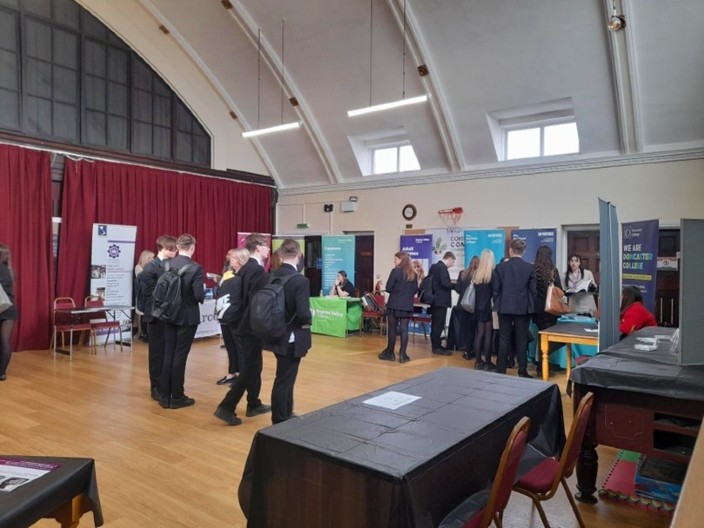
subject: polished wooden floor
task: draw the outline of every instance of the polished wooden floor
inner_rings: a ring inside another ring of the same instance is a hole
[[[245,420],[242,426],[229,427],[211,415],[227,389],[214,383],[225,373],[226,356],[216,337],[196,342],[189,357],[186,380],[186,393],[197,400],[194,407],[165,411],[149,398],[146,345],[138,342],[132,352],[110,346],[92,355],[87,348],[75,353],[72,361],[65,357],[54,358],[45,351],[14,353],[6,382],[0,382],[0,454],[90,457],[97,460],[97,474],[106,527],[117,528],[200,528],[245,526],[246,521],[237,503],[237,488],[254,432],[270,424],[270,415]],[[302,363],[296,388],[296,413],[301,414],[445,366],[472,367],[473,362],[464,361],[458,352],[449,357],[432,356],[422,335],[408,348],[412,361],[404,365],[379,361],[375,355],[386,345],[383,337],[370,334],[343,339],[314,335],[314,347]],[[669,517],[602,501],[595,505],[580,505],[586,526],[659,528],[669,526]],[[506,528],[541,527],[540,518],[525,497],[513,494],[504,518]],[[555,499],[545,505],[552,527],[574,527],[578,525],[561,489]],[[262,396],[267,403],[276,361],[265,351]],[[600,447],[600,484],[617,451]],[[563,395],[566,423],[571,423],[571,401]],[[564,374],[550,378],[564,390]],[[83,518],[80,526],[93,526],[90,513]],[[57,526],[54,522],[45,519],[37,526]]]

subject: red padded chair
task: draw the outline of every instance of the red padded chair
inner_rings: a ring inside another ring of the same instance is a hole
[[[507,441],[493,482],[490,489],[484,489],[474,494],[465,500],[441,521],[439,528],[487,528],[493,520],[498,527],[502,528],[502,514],[508,503],[525,448],[531,421],[528,417],[523,417],[515,426]]]
[[[420,324],[423,331],[425,341],[427,341],[428,335],[427,333],[428,327],[431,324],[432,318],[430,314],[423,311],[415,311],[411,319],[411,324],[415,325],[416,323]],[[417,308],[423,309],[419,299],[416,295],[414,298],[414,310]],[[415,342],[415,332],[413,332],[413,342]]]
[[[556,494],[559,484],[561,483],[581,528],[585,526],[566,480],[574,471],[593,404],[593,392],[588,392],[581,400],[574,417],[570,431],[564,448],[559,460],[553,457],[546,458],[519,480],[514,487],[515,491],[529,496],[538,510],[542,522],[545,527],[549,528],[549,524],[541,503],[552,498]]]
[[[365,323],[369,320],[376,320],[379,326],[380,332],[383,336],[386,332],[386,303],[384,293],[367,293],[366,296],[371,296],[374,300],[374,304],[376,305],[373,310],[364,310],[362,315],[360,331],[360,335],[364,333]]]
[[[65,349],[65,334],[69,332],[69,357],[72,357],[73,331],[80,331],[79,348],[83,341],[85,331],[91,332],[91,325],[67,311],[60,311],[64,309],[76,308],[75,302],[72,297],[57,297],[54,301],[53,326],[52,346],[55,357],[57,350],[57,338],[60,333],[62,337],[62,349]]]
[[[87,314],[87,318],[90,322],[92,343],[93,347],[97,346],[97,333],[99,330],[106,329],[108,330],[104,343],[104,347],[106,347],[110,336],[113,330],[119,331],[120,335],[120,345],[121,351],[123,350],[122,337],[122,330],[120,321],[109,319],[105,311],[98,311]],[[87,296],[84,301],[85,308],[99,308],[104,306],[102,298],[95,296]]]

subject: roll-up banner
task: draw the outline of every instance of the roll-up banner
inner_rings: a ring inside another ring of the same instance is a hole
[[[335,282],[338,271],[343,270],[347,273],[348,280],[355,285],[355,236],[351,235],[327,235],[322,237],[322,283],[323,295],[327,294],[330,290]]]
[[[650,311],[654,313],[657,272],[657,259],[659,243],[659,220],[656,220],[622,223],[622,284],[638,286],[643,296],[644,304]]]

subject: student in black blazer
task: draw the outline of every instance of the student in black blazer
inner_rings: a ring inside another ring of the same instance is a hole
[[[193,405],[196,401],[184,394],[184,383],[186,364],[187,359],[197,328],[200,323],[200,310],[199,305],[204,301],[205,295],[204,283],[205,277],[202,266],[191,259],[195,249],[195,238],[189,234],[184,234],[179,237],[177,244],[180,254],[170,260],[170,269],[179,270],[185,266],[189,266],[181,277],[181,289],[182,305],[176,320],[164,325],[164,361],[162,369],[160,390],[161,396],[160,405],[164,408],[176,409]]]
[[[310,281],[298,272],[297,266],[301,257],[300,244],[292,239],[285,239],[278,251],[282,261],[281,266],[271,274],[273,278],[291,277],[284,286],[286,312],[285,317],[288,322],[288,330],[284,337],[278,342],[266,347],[274,352],[276,357],[276,376],[273,384],[271,400],[272,423],[276,424],[291,418],[293,414],[294,396],[293,398],[294,387],[301,360],[307,353],[311,346],[311,333],[310,328],[312,317],[309,304],[310,294]]]
[[[228,424],[234,426],[242,423],[241,419],[235,415],[236,407],[246,390],[248,394],[246,416],[251,417],[271,411],[271,407],[262,403],[259,397],[261,389],[261,374],[263,365],[262,356],[262,343],[252,332],[249,320],[249,307],[251,298],[255,291],[263,285],[267,279],[263,264],[270,251],[268,241],[262,234],[252,233],[245,240],[245,247],[250,253],[251,257],[240,269],[237,274],[242,279],[242,317],[239,325],[234,331],[235,341],[241,362],[240,367],[240,374],[231,384],[231,388],[216,409],[214,415]]]
[[[499,324],[499,350],[497,372],[505,373],[511,345],[511,327],[515,327],[515,356],[518,361],[518,373],[520,377],[532,377],[527,372],[527,350],[530,315],[534,313],[534,300],[536,296],[536,279],[534,266],[522,259],[525,248],[525,241],[518,239],[513,239],[510,244],[509,253],[510,258],[496,267],[492,286],[493,290],[494,310],[498,312]]]
[[[141,296],[145,300],[144,313],[141,320],[149,325],[146,333],[150,336],[148,343],[148,366],[151,389],[151,398],[157,401],[161,400],[160,390],[161,378],[165,352],[164,331],[165,323],[152,316],[152,294],[158,279],[164,271],[164,262],[175,257],[178,251],[176,238],[168,235],[162,235],[156,241],[157,256],[143,267],[139,282],[142,291]]]
[[[401,340],[399,355],[399,362],[404,363],[410,360],[406,352],[408,341],[408,325],[413,313],[414,298],[418,289],[417,276],[410,258],[405,252],[397,252],[394,256],[394,262],[395,266],[392,270],[386,284],[386,290],[390,297],[386,303],[388,324],[388,340],[386,349],[379,354],[379,359],[384,360],[395,361],[395,355],[394,351],[397,333],[397,327],[400,332]]]
[[[446,252],[443,257],[442,261],[435,263],[430,269],[429,273],[432,277],[432,285],[434,296],[433,302],[431,304],[431,346],[433,354],[446,355],[451,355],[451,352],[441,346],[441,335],[446,323],[447,308],[451,307],[451,292],[453,289],[448,269],[454,265],[456,258],[453,252]]]

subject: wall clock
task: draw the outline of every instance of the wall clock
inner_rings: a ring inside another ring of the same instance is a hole
[[[408,221],[413,220],[416,216],[417,215],[417,211],[416,207],[412,204],[408,204],[403,207],[402,211],[402,215],[404,219]]]

